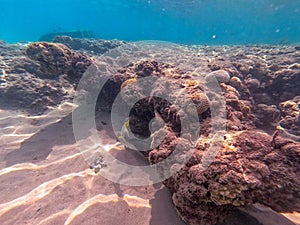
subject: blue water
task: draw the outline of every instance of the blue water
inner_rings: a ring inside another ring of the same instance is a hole
[[[195,44],[284,44],[300,43],[300,0],[278,0],[274,1],[266,0],[42,0],[0,0],[1,7],[0,12],[0,39],[11,43],[22,41],[37,41],[42,34],[58,31],[92,30],[98,38],[109,39],[113,38],[133,41],[138,40],[160,40],[180,43]]]

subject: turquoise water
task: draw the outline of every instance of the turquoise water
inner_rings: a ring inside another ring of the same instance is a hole
[[[1,7],[0,14],[1,18],[0,25],[0,39],[11,43],[22,41],[37,41],[44,33],[80,30],[92,30],[96,37],[106,39],[120,39],[133,41],[138,40],[159,40],[190,44],[267,44],[291,44],[300,42],[300,0],[278,0],[274,1],[264,0],[168,0],[52,0],[45,1],[36,0],[0,0]]]

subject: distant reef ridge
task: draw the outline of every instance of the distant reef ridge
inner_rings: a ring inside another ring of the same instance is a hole
[[[77,30],[73,31],[69,31],[53,32],[47,33],[41,36],[38,41],[43,41],[50,42],[57,36],[67,36],[75,38],[95,38],[94,32],[90,30]]]

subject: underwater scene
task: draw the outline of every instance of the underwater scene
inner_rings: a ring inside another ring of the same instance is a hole
[[[300,0],[89,0],[40,1],[0,0],[0,225],[9,225],[191,225],[300,225]]]

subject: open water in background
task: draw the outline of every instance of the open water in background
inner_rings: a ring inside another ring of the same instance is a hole
[[[227,44],[289,44],[300,43],[300,0],[179,0],[47,0],[0,0],[0,39],[12,43],[22,41],[37,41],[44,33],[80,30],[92,30],[97,38],[110,39],[121,39],[130,41],[145,40],[158,40],[189,44],[206,44],[210,45]]]

